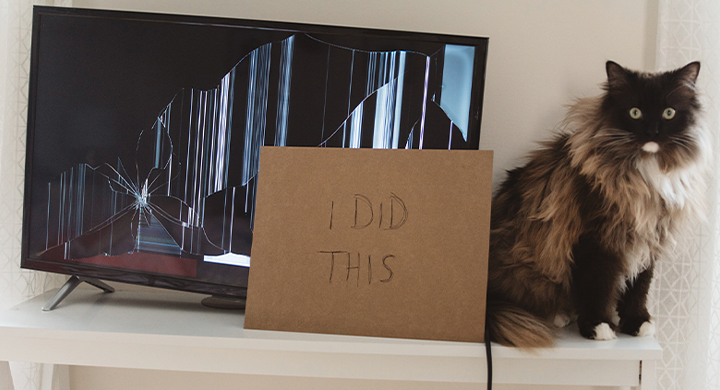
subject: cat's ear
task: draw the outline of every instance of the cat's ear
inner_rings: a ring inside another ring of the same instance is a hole
[[[629,73],[625,68],[615,62],[611,61],[607,61],[606,65],[607,81],[608,88],[613,88],[621,86],[626,84]]]
[[[691,89],[695,89],[695,84],[699,73],[700,67],[700,62],[695,61],[688,64],[681,68],[676,71],[678,76],[684,84],[688,85]]]

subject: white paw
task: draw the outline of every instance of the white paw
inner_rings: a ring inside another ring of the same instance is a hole
[[[600,323],[594,328],[595,334],[595,340],[612,340],[617,338],[615,333],[610,326],[606,323]]]
[[[641,326],[638,331],[637,335],[638,337],[651,336],[655,335],[656,330],[655,326],[652,322],[646,321]]]
[[[559,328],[563,328],[568,325],[571,321],[571,317],[565,313],[558,313],[555,317],[553,323],[555,327]]]

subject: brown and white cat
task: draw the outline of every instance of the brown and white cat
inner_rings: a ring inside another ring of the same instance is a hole
[[[654,334],[654,328],[646,307],[646,300],[655,262],[667,259],[680,235],[702,214],[706,174],[711,156],[709,136],[700,118],[701,110],[695,85],[701,64],[694,62],[674,71],[653,74],[631,71],[609,60],[606,65],[607,81],[602,96],[578,100],[569,110],[559,135],[532,154],[524,166],[511,170],[493,198],[489,268],[487,322],[489,338],[498,343],[526,348],[549,346],[554,343],[555,327],[563,326],[576,317],[580,333],[586,338],[602,340],[616,338],[615,330],[632,335]],[[616,312],[620,323],[612,321]]]

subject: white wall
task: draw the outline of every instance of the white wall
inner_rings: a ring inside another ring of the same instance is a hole
[[[490,42],[481,141],[481,149],[495,150],[494,179],[497,185],[505,170],[522,162],[522,158],[538,141],[543,140],[561,119],[566,105],[574,98],[598,94],[605,77],[604,64],[609,58],[634,69],[654,70],[657,0],[359,0],[354,2],[342,0],[75,0],[72,5],[81,7],[195,14],[302,22],[482,36],[490,36]],[[71,372],[72,388],[78,390],[171,388],[176,389],[215,388],[245,388],[243,384],[266,385],[270,388],[312,388],[305,380],[180,374],[176,375],[158,372],[74,367]],[[359,382],[357,388],[399,388],[391,384]],[[322,387],[342,387],[346,385],[327,380]],[[423,388],[414,383],[406,388]],[[169,386],[163,384],[165,380],[173,381]]]
[[[327,24],[483,36],[490,37],[489,54],[481,139],[481,148],[495,150],[495,184],[501,179],[505,170],[522,162],[522,157],[561,120],[565,106],[574,98],[599,94],[599,84],[605,79],[604,64],[608,58],[629,67],[644,70],[654,70],[657,0],[357,0],[73,0],[73,6],[82,7],[192,14]]]

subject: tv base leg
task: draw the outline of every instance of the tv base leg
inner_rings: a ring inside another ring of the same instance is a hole
[[[77,286],[83,282],[85,282],[98,288],[107,293],[111,293],[115,291],[113,287],[97,279],[85,277],[71,276],[69,279],[49,301],[42,308],[43,311],[50,311],[56,308],[56,306],[70,294]]]
[[[242,298],[232,298],[211,296],[203,299],[200,303],[204,306],[215,309],[236,310],[245,310],[246,300]]]

